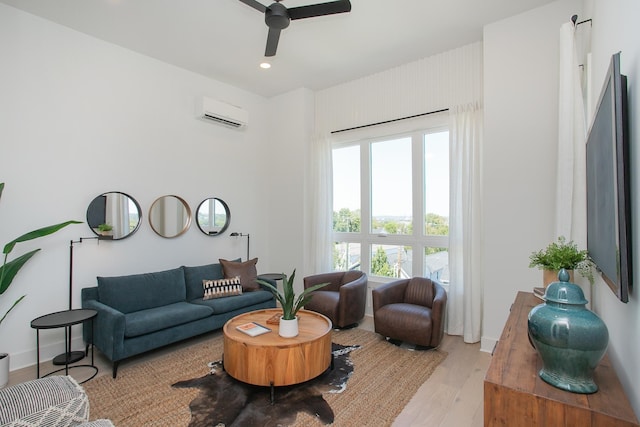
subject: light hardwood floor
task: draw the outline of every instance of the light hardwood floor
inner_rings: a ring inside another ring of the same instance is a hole
[[[393,427],[426,426],[463,427],[463,426],[478,427],[483,425],[483,381],[492,356],[479,350],[479,344],[465,344],[461,337],[445,335],[440,349],[448,353],[447,358],[439,365],[431,376],[419,389],[394,422]],[[188,340],[184,342],[132,358],[122,363],[133,364],[155,359],[180,347],[211,338],[221,332],[216,332]],[[16,384],[36,378],[36,367],[32,366],[10,372],[9,385]],[[98,375],[111,375],[111,363],[96,352],[95,362],[99,369]],[[91,375],[92,371],[85,368],[71,369],[70,374],[80,381]],[[366,317],[359,327],[373,332],[373,321],[371,317]],[[55,369],[50,362],[42,362],[40,374],[49,372]],[[85,358],[81,363],[87,363]]]
[[[435,426],[450,427],[478,427],[483,426],[483,381],[491,359],[490,354],[480,351],[480,344],[466,344],[460,336],[445,335],[440,349],[448,353],[447,358],[440,364],[429,378],[419,389],[394,422],[393,427]],[[367,316],[359,327],[373,331],[373,319]]]

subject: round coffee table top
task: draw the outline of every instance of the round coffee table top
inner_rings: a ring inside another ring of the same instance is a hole
[[[267,320],[276,314],[282,313],[282,309],[275,309],[266,309],[249,312],[239,315],[233,318],[226,323],[223,328],[224,335],[236,341],[244,343],[248,345],[269,346],[296,346],[302,343],[314,340],[331,332],[332,328],[332,323],[327,317],[317,312],[302,310],[298,311],[298,324],[299,332],[298,336],[290,338],[284,338],[279,335],[279,324],[268,324]],[[255,322],[263,326],[272,330],[271,332],[253,337],[237,330],[236,327],[249,322]]]
[[[278,333],[279,324],[267,324],[267,320],[277,313],[281,313],[282,309],[265,309],[242,314],[231,319],[223,326],[224,340],[224,369],[234,378],[250,384],[268,386],[277,386],[297,384],[316,377],[326,370],[331,362],[331,339],[332,323],[328,318],[319,313],[303,310],[298,311],[298,336],[290,338],[281,337]],[[253,337],[237,330],[236,327],[249,322],[254,322],[271,329],[271,332]]]

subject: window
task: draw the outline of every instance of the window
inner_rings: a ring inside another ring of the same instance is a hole
[[[391,278],[405,278],[418,275],[437,279],[444,283],[449,281],[448,259],[449,233],[449,131],[440,123],[419,131],[386,137],[367,136],[355,141],[340,141],[333,145],[333,228],[334,238],[333,257],[335,270],[358,269],[365,271],[371,276]]]
[[[371,212],[370,221],[372,234],[396,234],[407,235],[412,234],[412,168],[411,164],[412,150],[410,136],[402,138],[373,142],[369,145],[371,153]]]

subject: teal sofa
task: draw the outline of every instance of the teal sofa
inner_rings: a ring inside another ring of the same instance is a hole
[[[123,359],[192,337],[221,328],[230,319],[239,314],[255,310],[276,307],[272,293],[262,288],[237,295],[204,300],[203,280],[213,280],[224,278],[222,266],[218,263],[192,267],[183,266],[165,271],[114,277],[97,277],[97,287],[82,288],[81,292],[82,308],[93,309],[98,312],[92,329],[91,322],[84,322],[83,336],[85,343],[91,343],[113,363],[113,378],[116,378],[118,365]]]

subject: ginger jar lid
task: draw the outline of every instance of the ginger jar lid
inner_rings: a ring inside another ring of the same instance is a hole
[[[576,284],[569,282],[569,274],[565,269],[561,269],[558,275],[559,281],[551,283],[546,290],[544,298],[547,301],[564,304],[579,305],[584,305],[588,303],[581,288]]]

